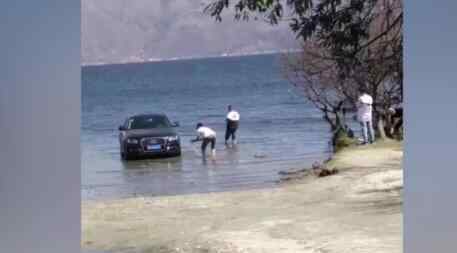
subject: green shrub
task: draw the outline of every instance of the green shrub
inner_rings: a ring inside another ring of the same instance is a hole
[[[335,152],[341,151],[342,149],[355,145],[357,142],[357,140],[348,136],[347,132],[342,129],[339,129],[334,135],[333,147]]]

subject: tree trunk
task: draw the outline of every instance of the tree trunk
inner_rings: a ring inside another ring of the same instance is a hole
[[[377,124],[377,126],[380,140],[381,139],[386,139],[387,137],[386,133],[385,132],[384,121],[383,117],[379,117]]]
[[[324,118],[329,124],[331,128],[331,130],[332,132],[336,130],[338,127],[336,123],[334,122],[333,122],[328,113],[326,110],[321,110],[324,114]]]

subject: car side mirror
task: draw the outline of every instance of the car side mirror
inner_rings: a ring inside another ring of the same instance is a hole
[[[123,126],[119,126],[118,130],[119,128],[119,131],[124,131],[125,129],[125,127]]]
[[[178,121],[174,121],[176,122],[173,122],[172,126],[175,127],[179,127],[180,125]]]

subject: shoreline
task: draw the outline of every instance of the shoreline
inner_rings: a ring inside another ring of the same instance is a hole
[[[387,141],[372,145],[347,148],[333,155],[332,159],[325,165],[330,168],[337,168],[340,173],[322,178],[306,176],[282,183],[277,188],[228,192],[180,195],[161,197],[143,197],[117,200],[99,201],[83,201],[82,206],[82,240],[81,245],[83,249],[113,252],[158,252],[162,253],[181,252],[260,252],[373,252],[402,252],[402,189],[403,185],[402,172],[402,144],[395,141]]]
[[[168,62],[181,61],[192,60],[213,59],[224,58],[245,57],[256,56],[271,55],[292,53],[301,52],[301,49],[285,49],[283,50],[272,51],[262,52],[256,52],[241,54],[212,55],[204,56],[175,57],[169,58],[142,59],[121,61],[117,62],[97,62],[81,63],[81,68],[90,67],[104,66],[119,65],[134,64],[155,63]]]

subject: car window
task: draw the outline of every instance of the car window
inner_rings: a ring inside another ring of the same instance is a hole
[[[134,117],[129,119],[128,124],[128,129],[142,129],[161,128],[166,128],[171,126],[171,125],[168,119],[164,116],[157,115],[154,115],[150,116],[140,116]]]
[[[134,119],[132,118],[130,119],[128,119],[127,124],[127,129],[133,129],[132,126],[133,121],[134,123]]]

